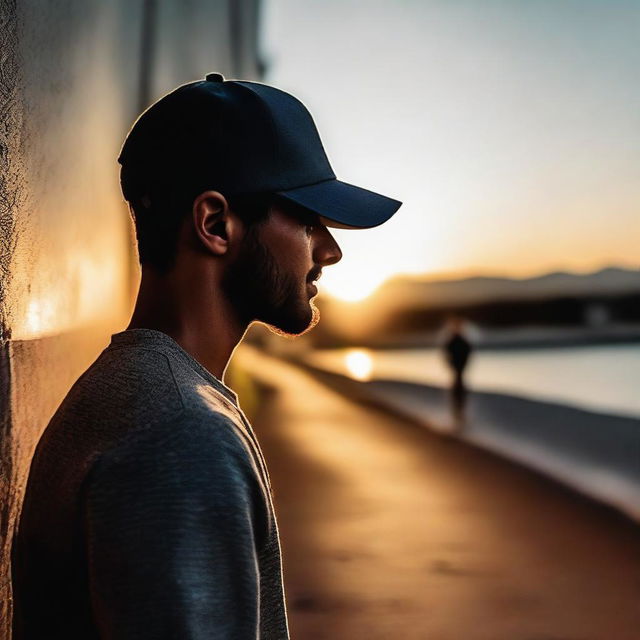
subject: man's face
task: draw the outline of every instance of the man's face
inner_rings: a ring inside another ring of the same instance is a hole
[[[319,321],[319,311],[311,299],[317,294],[317,288],[311,283],[319,278],[322,267],[338,262],[342,256],[340,249],[326,227],[320,223],[317,217],[303,209],[290,204],[274,204],[267,220],[263,223],[249,228],[236,258],[228,268],[221,285],[243,323],[259,321],[268,325],[271,330],[281,335],[299,335],[311,329]]]

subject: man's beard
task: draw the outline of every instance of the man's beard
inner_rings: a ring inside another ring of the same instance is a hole
[[[302,335],[314,327],[319,322],[320,312],[301,290],[300,282],[291,275],[283,271],[272,253],[259,240],[259,224],[249,227],[237,258],[228,268],[222,280],[223,291],[232,305],[240,321],[247,325],[254,321],[263,322],[274,333],[286,337]]]

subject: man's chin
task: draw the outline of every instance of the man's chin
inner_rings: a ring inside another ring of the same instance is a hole
[[[318,324],[320,317],[320,311],[311,300],[307,313],[293,314],[278,319],[271,322],[260,320],[259,321],[266,325],[271,332],[279,336],[287,338],[293,338],[301,336],[309,332]]]

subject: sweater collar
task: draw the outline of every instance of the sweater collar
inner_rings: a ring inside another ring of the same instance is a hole
[[[180,359],[193,369],[233,403],[238,408],[238,395],[216,377],[184,349],[171,337],[167,334],[158,330],[143,328],[126,329],[111,336],[110,347],[133,346],[144,346],[165,349]]]

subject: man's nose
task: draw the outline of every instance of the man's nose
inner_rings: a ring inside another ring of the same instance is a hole
[[[318,238],[314,250],[314,261],[323,266],[331,265],[340,261],[342,257],[342,252],[338,244],[326,227],[318,227]]]

